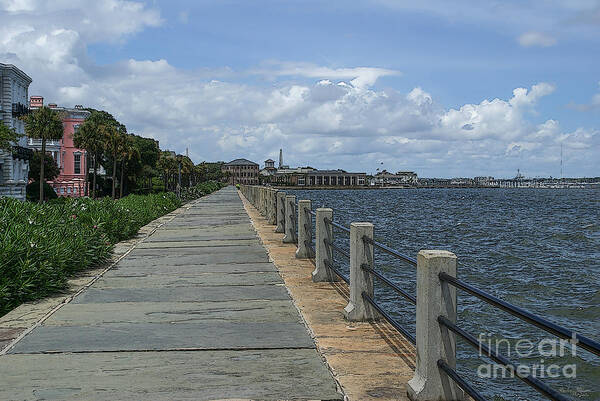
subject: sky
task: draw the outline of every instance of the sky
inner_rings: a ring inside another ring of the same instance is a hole
[[[407,1],[393,0],[314,1],[310,0],[159,0],[146,2],[117,0],[0,0],[0,62],[16,65],[34,79],[29,92],[63,106],[81,105],[106,110],[127,126],[129,132],[159,140],[161,148],[189,154],[195,162],[247,158],[263,165],[266,158],[278,159],[279,149],[283,148],[285,165],[364,172],[412,170],[422,177],[516,176],[517,170],[529,177],[561,177],[561,149],[564,176],[600,176],[600,0]]]

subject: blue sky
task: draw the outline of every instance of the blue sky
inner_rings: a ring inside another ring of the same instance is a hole
[[[600,176],[600,0],[483,2],[427,0],[418,3],[398,0],[342,1],[167,1],[141,2],[112,0],[98,1],[92,6],[84,1],[0,0],[0,43],[0,61],[15,63],[34,78],[30,92],[65,105],[82,104],[103,108],[117,116],[133,132],[160,139],[161,145],[183,153],[188,146],[195,162],[246,157],[258,162],[275,157],[282,146],[288,164],[372,172],[382,165],[390,171],[413,169],[421,176],[514,176],[518,168],[528,176],[559,176],[560,148],[564,150],[566,176]]]

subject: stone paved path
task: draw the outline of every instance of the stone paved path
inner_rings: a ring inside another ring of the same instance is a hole
[[[8,354],[0,356],[0,400],[45,399],[62,400],[69,399],[140,400],[287,399],[338,400],[343,398],[336,390],[336,384],[317,351],[274,266],[269,261],[234,188],[229,187],[193,203],[190,209],[156,231],[89,288],[60,309],[13,347]]]

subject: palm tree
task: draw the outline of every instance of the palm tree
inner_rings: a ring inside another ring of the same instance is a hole
[[[25,130],[28,137],[35,139],[41,139],[42,145],[41,152],[42,156],[46,154],[46,140],[57,140],[62,138],[64,132],[62,119],[58,112],[47,107],[42,107],[24,117],[25,125]],[[40,204],[44,201],[44,163],[41,163],[40,170],[39,184],[40,186]]]
[[[120,157],[121,151],[126,133],[126,129],[124,125],[115,122],[115,123],[103,125],[103,129],[105,141],[105,150],[112,158],[113,163],[112,174],[112,198],[116,200],[116,177],[117,161]]]
[[[93,168],[92,197],[96,198],[96,180],[97,176],[98,160],[102,155],[104,148],[104,124],[107,123],[103,121],[99,112],[93,111],[91,115],[79,128],[73,135],[74,145],[79,148],[85,149],[92,158]],[[86,170],[86,180],[88,175]]]
[[[124,177],[124,173],[127,161],[140,158],[140,153],[136,146],[132,135],[125,135],[122,142],[120,155],[121,159],[121,172],[120,189],[120,193],[119,198],[123,198]]]

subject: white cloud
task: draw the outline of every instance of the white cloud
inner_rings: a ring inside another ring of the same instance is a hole
[[[424,91],[419,87],[417,87],[407,94],[407,99],[413,102],[419,106],[432,104],[432,99],[431,95]]]
[[[380,77],[401,75],[397,70],[374,67],[335,68],[307,63],[269,63],[256,70],[237,72],[225,67],[217,69],[181,70],[164,60],[126,60],[103,66],[96,65],[86,54],[87,46],[99,40],[120,41],[137,31],[160,24],[161,18],[157,11],[133,2],[110,0],[91,3],[73,0],[49,3],[40,1],[10,2],[0,0],[0,51],[1,60],[14,63],[34,78],[31,94],[42,94],[50,101],[66,105],[82,104],[107,110],[126,124],[131,131],[160,140],[161,146],[182,152],[188,146],[194,160],[225,160],[243,156],[257,161],[277,157],[278,149],[284,147],[289,164],[368,171],[383,162],[388,169],[415,169],[422,175],[511,174],[514,166],[507,158],[526,160],[534,171],[548,171],[561,142],[579,157],[582,171],[599,171],[595,156],[600,146],[600,134],[596,131],[581,129],[566,133],[555,120],[533,123],[529,119],[540,99],[551,94],[555,88],[549,83],[539,83],[529,88],[516,88],[509,99],[496,98],[448,109],[436,101],[435,96],[418,86],[404,93],[391,89],[377,89],[375,84]],[[239,83],[252,74],[271,78],[270,86]]]
[[[518,38],[518,41],[521,46],[526,47],[532,47],[536,46],[541,47],[549,47],[553,46],[558,42],[555,38],[547,34],[539,32],[532,31],[521,34]]]
[[[312,78],[325,78],[343,80],[348,80],[354,86],[360,88],[364,88],[372,86],[380,77],[401,75],[400,71],[382,68],[369,67],[339,68],[335,69],[316,65],[311,63],[293,63],[289,62],[277,63],[273,62],[266,68],[253,71],[255,73],[274,77],[279,76],[296,76]]]

